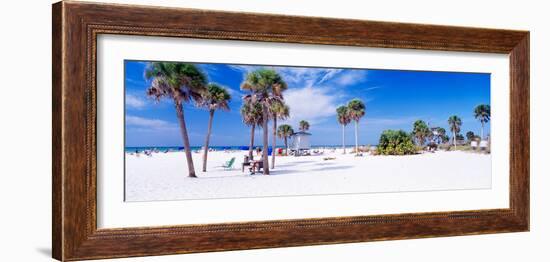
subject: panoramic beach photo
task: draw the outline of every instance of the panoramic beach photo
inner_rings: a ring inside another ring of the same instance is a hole
[[[255,65],[166,61],[147,61],[125,60],[124,96],[125,114],[124,183],[125,201],[153,201],[296,196],[487,189],[491,188],[491,75],[487,73],[284,66],[278,65]]]

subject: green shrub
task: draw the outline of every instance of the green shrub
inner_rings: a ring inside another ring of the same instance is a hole
[[[384,130],[380,137],[379,144],[377,148],[377,153],[383,155],[404,155],[415,154],[417,151],[416,147],[413,142],[411,136],[402,130]]]

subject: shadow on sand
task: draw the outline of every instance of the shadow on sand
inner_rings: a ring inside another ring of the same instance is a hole
[[[289,163],[281,164],[276,164],[276,168],[277,166],[280,167],[286,167],[295,166],[301,164],[313,163],[317,161],[307,160],[309,161],[298,161]]]
[[[334,162],[319,162],[314,164],[316,166],[333,166],[337,164]]]
[[[300,171],[296,170],[287,170],[273,169],[275,170],[270,170],[270,175],[283,175],[292,174],[297,175],[301,173]],[[262,172],[256,174],[262,175],[264,174],[260,173]]]
[[[276,165],[277,169],[270,169],[270,175],[285,175],[289,174],[298,175],[308,174],[309,172],[313,172],[329,170],[342,170],[351,168],[354,166],[345,166],[337,165],[337,163],[331,162],[304,161],[303,161],[293,162],[294,163]],[[251,174],[246,168],[245,171],[241,173],[239,169],[239,174],[232,175],[214,176],[202,177],[198,173],[198,179],[210,179],[231,178],[235,178],[239,177],[243,178],[251,176],[256,176],[263,175],[262,171]],[[285,168],[295,166],[299,164],[306,164],[308,163],[315,163],[310,167],[317,167],[317,168],[302,170],[290,169],[286,170]],[[197,178],[189,178],[193,180],[197,180]],[[228,171],[238,171],[236,169]]]
[[[296,175],[303,175],[308,174],[311,172],[323,171],[330,170],[342,170],[346,169],[353,168],[353,166],[325,166],[327,167],[323,167],[305,170],[280,170],[274,169],[276,170],[270,170],[270,175],[285,175],[289,174]]]
[[[311,171],[318,171],[335,170],[342,170],[346,169],[353,168],[353,166],[333,166],[329,167],[324,167],[308,170]]]

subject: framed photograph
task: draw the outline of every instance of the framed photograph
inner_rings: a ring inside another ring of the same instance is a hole
[[[60,2],[53,5],[53,257],[61,261],[370,241],[529,231],[529,32],[523,31],[210,11],[187,9],[72,2]]]

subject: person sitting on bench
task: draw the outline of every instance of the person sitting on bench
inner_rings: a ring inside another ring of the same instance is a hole
[[[252,175],[256,173],[256,172],[260,172],[263,168],[263,161],[261,158],[260,160],[254,161],[252,161],[252,164],[250,168],[249,169]]]

